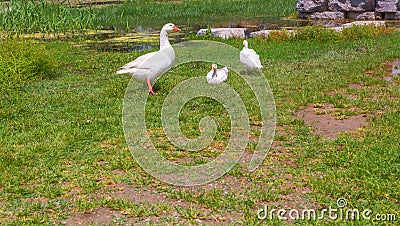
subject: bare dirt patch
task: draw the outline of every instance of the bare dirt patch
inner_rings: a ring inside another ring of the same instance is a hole
[[[114,221],[119,219],[124,216],[118,211],[115,211],[108,208],[99,208],[97,209],[89,212],[81,213],[77,213],[72,217],[63,222],[64,224],[69,225],[87,225],[91,223],[94,223],[98,225],[108,225],[112,223]]]
[[[350,83],[349,86],[349,88],[358,89],[360,89],[364,87],[364,85],[359,83]]]
[[[244,201],[248,198],[254,200],[254,205],[247,208],[253,215],[257,213],[257,210],[265,205],[269,207],[292,208],[318,208],[319,204],[312,198],[312,189],[307,183],[308,177],[303,175],[296,175],[290,170],[295,169],[301,170],[302,164],[298,159],[298,155],[292,146],[284,146],[284,140],[295,133],[288,128],[281,126],[277,126],[276,135],[281,138],[274,142],[262,167],[254,172],[247,172],[247,164],[253,155],[252,151],[246,151],[237,168],[220,178],[205,185],[190,187],[174,187],[173,192],[168,189],[157,189],[158,186],[122,183],[109,184],[96,192],[97,197],[107,200],[125,200],[142,207],[149,206],[161,209],[155,214],[141,216],[128,213],[124,210],[117,211],[110,207],[101,206],[85,213],[75,212],[64,222],[68,225],[87,225],[93,223],[97,225],[112,225],[122,222],[126,225],[161,224],[173,224],[192,225],[196,224],[215,225],[230,225],[243,224],[246,220],[245,214],[233,206],[222,211],[214,211],[208,203],[203,200],[203,196],[218,205],[224,199],[229,202],[233,194],[236,199]],[[112,175],[123,176],[128,174],[121,170],[113,170]],[[192,219],[188,219],[190,214],[195,214]]]
[[[126,184],[116,184],[109,188],[109,190],[106,194],[106,196],[111,198],[128,200],[128,201],[137,203],[144,202],[153,203],[162,202],[166,200],[167,196],[164,194],[152,189],[135,188],[130,186]]]
[[[321,136],[332,139],[336,139],[340,132],[348,132],[355,131],[359,129],[366,124],[367,115],[364,114],[351,116],[335,116],[334,114],[341,110],[333,107],[333,105],[328,104],[324,104],[317,107],[314,105],[310,105],[306,108],[298,111],[293,115],[297,118],[303,120],[308,125],[312,126],[315,130],[314,135]]]

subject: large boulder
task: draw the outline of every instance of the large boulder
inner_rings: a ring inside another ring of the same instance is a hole
[[[376,11],[379,12],[395,12],[400,11],[400,0],[376,0]]]
[[[334,11],[351,12],[355,12],[374,11],[375,9],[375,0],[329,0],[328,5],[329,10]]]
[[[326,11],[328,8],[328,0],[297,0],[297,2],[296,7],[299,12],[307,13],[312,12],[319,12]]]

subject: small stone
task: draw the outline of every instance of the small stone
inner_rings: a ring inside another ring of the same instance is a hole
[[[393,63],[392,70],[392,74],[395,75],[399,75],[400,73],[400,62],[399,60],[395,60]]]
[[[343,29],[343,27],[332,27],[332,29],[338,32],[341,32]]]
[[[382,79],[386,81],[388,82],[391,82],[392,81],[392,77],[386,77]]]

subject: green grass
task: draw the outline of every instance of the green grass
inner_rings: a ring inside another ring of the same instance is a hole
[[[3,4],[3,13],[0,13],[0,28],[4,33],[4,35],[10,36],[33,33],[37,33],[58,35],[67,33],[86,34],[89,29],[106,29],[131,31],[141,26],[145,27],[156,28],[164,25],[166,20],[178,24],[197,28],[224,22],[237,23],[244,20],[259,20],[267,18],[277,20],[281,17],[290,15],[295,13],[295,0],[283,0],[276,2],[264,0],[263,1],[251,0],[241,3],[235,0],[199,1],[201,0],[186,0],[173,2],[163,1],[126,1],[121,4],[117,4],[100,7],[96,7],[90,6],[82,8],[73,7],[73,5],[52,3],[52,2],[42,0],[37,3],[33,1],[12,0],[9,4]],[[7,9],[11,6],[11,10]]]
[[[391,62],[400,56],[399,32],[384,30],[374,34],[377,28],[367,27],[368,32],[354,28],[345,32],[342,37],[331,36],[324,30],[312,27],[296,39],[287,39],[279,34],[273,39],[255,38],[249,40],[250,46],[259,53],[264,67],[263,71],[273,91],[277,109],[277,126],[287,132],[274,138],[285,149],[274,147],[261,166],[253,172],[247,172],[245,163],[237,165],[226,175],[208,185],[187,188],[168,185],[153,178],[139,167],[129,151],[124,137],[121,118],[124,94],[130,78],[114,74],[118,67],[142,54],[138,52],[126,53],[96,51],[63,41],[29,43],[18,40],[12,41],[22,47],[29,46],[58,63],[54,75],[50,78],[35,79],[0,94],[0,221],[5,224],[60,224],[78,212],[93,211],[102,207],[121,213],[121,218],[112,224],[158,219],[162,224],[209,223],[232,219],[233,224],[258,225],[257,210],[267,204],[269,208],[309,208],[316,203],[318,209],[336,206],[336,198],[346,198],[349,208],[370,209],[376,214],[397,214],[397,223],[400,216],[400,176],[399,77],[394,77],[392,83],[381,80],[391,72],[383,62]],[[207,162],[219,155],[218,148],[223,148],[229,138],[230,123],[224,108],[209,98],[196,98],[185,105],[180,116],[183,133],[189,137],[199,136],[198,123],[201,118],[212,115],[219,125],[216,139],[210,148],[197,153],[191,153],[179,150],[169,143],[163,132],[160,118],[162,101],[173,87],[183,80],[206,73],[211,69],[208,63],[198,62],[185,64],[173,69],[159,79],[155,86],[156,96],[150,96],[147,105],[153,108],[146,110],[147,127],[158,150],[168,159],[178,162],[183,159],[189,165]],[[328,103],[342,109],[342,115],[355,114],[349,110],[352,106],[369,115],[367,126],[358,132],[342,135],[332,141],[313,135],[312,130],[302,121],[293,117],[295,111],[309,104]],[[258,135],[259,112],[250,91],[237,74],[231,73],[227,83],[241,94],[249,112],[253,137]],[[326,219],[318,222],[299,221],[295,224],[347,224],[364,225],[390,223],[377,221],[337,222]],[[238,48],[242,48],[242,39],[223,40],[215,39]],[[285,223],[276,219],[262,222],[269,225],[280,225]],[[116,194],[129,194],[129,189],[138,193],[121,198]],[[351,88],[348,84],[364,84],[360,89]],[[254,151],[254,144],[247,147],[248,152]],[[144,202],[131,199],[136,197],[143,198]],[[153,196],[164,199],[158,202]],[[121,192],[118,186],[124,186]]]
[[[4,36],[18,36],[22,34],[37,33],[57,35],[71,32],[80,34],[89,29],[94,29],[95,14],[93,12],[91,8],[77,9],[43,0],[39,1],[31,1],[11,0],[10,3],[1,5],[0,22],[0,28]]]
[[[253,181],[237,183],[226,191],[195,188],[179,192],[172,187],[158,182],[141,170],[128,151],[123,135],[121,120],[122,100],[129,77],[114,75],[115,70],[126,61],[128,55],[120,53],[104,53],[73,47],[63,42],[42,43],[61,64],[55,79],[48,79],[27,84],[14,94],[2,96],[1,107],[1,184],[2,220],[10,223],[25,222],[35,223],[60,221],[76,211],[89,210],[101,206],[124,212],[126,217],[141,217],[158,215],[149,207],[132,207],[138,204],[118,204],[119,200],[97,199],[95,194],[114,184],[126,183],[139,188],[154,188],[173,200],[184,200],[194,205],[187,207],[156,207],[169,213],[177,211],[188,222],[206,217],[198,212],[208,210],[214,214],[239,211],[246,213],[237,219],[243,222],[256,223],[256,211],[264,202],[279,201],[281,197],[293,193],[293,189],[279,188],[288,182],[278,175],[293,174],[292,184],[312,187],[312,193],[305,198],[324,206],[334,205],[336,198],[343,197],[355,208],[369,207],[376,213],[399,213],[399,132],[397,124],[399,103],[398,83],[387,83],[374,76],[365,76],[364,72],[380,68],[381,62],[399,57],[398,33],[374,37],[330,43],[315,41],[270,42],[260,39],[250,40],[252,48],[257,49],[265,66],[264,72],[274,92],[278,114],[278,124],[293,131],[293,135],[286,135],[279,137],[285,146],[294,147],[287,157],[298,164],[297,168],[278,166],[287,159],[279,157],[279,152],[273,150],[259,169],[252,173],[246,172],[243,166],[235,167],[228,175],[238,180]],[[360,136],[342,136],[332,141],[321,139],[312,135],[307,126],[292,118],[292,113],[307,103],[331,103],[337,106],[353,106],[369,112],[379,109],[386,110],[383,116],[373,116],[368,126]],[[202,63],[190,63],[173,70],[159,80],[155,87],[159,95],[150,97],[149,103],[156,109],[147,111],[149,129],[155,131],[155,139],[163,139],[162,133],[156,133],[161,129],[158,117],[160,104],[167,93],[178,82],[209,69],[209,65]],[[222,113],[223,109],[215,109],[208,99],[196,99],[182,113],[184,133],[196,137],[198,120],[208,112],[215,114]],[[195,160],[213,158],[215,154],[205,152],[190,156],[186,154],[174,156],[177,152],[167,141],[157,143],[164,155],[172,160],[189,157]],[[360,98],[325,95],[330,91],[341,89],[350,92]],[[348,89],[348,83],[360,83],[368,85],[366,90],[354,90]],[[363,100],[375,93],[383,95],[382,101]],[[227,139],[223,132],[218,134],[216,143],[222,144]],[[233,39],[224,42],[240,47],[242,41]],[[233,76],[229,84],[234,87],[239,85]],[[126,173],[121,175],[113,173],[116,169]],[[221,132],[230,128],[224,123]],[[277,167],[278,171],[268,169],[273,166]],[[244,191],[235,191],[242,186]],[[324,177],[314,177],[321,173]],[[244,192],[244,197],[236,197]],[[81,197],[77,201],[76,194]]]
[[[133,28],[140,26],[160,27],[164,25],[166,21],[170,21],[176,24],[185,24],[185,26],[202,26],[213,25],[214,23],[239,22],[245,20],[259,20],[257,17],[266,18],[264,17],[277,19],[281,17],[290,15],[295,13],[295,0],[270,1],[266,0],[249,0],[245,2],[241,2],[236,0],[218,0],[214,1],[186,0],[169,2],[151,1],[143,1],[139,0],[125,3],[121,5],[117,5],[103,8],[95,9],[97,17],[97,25],[106,28],[120,29]]]
[[[29,82],[44,78],[53,77],[57,66],[56,62],[44,45],[37,44],[27,41],[22,42],[9,40],[0,43],[0,93],[6,93],[19,88]]]

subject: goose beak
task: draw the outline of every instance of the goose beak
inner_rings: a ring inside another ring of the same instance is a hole
[[[182,30],[179,28],[175,25],[173,27],[173,29],[174,31],[179,32]]]

